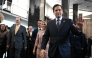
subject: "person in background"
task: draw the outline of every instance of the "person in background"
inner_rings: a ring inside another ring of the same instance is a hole
[[[21,18],[20,17],[16,17],[16,24],[12,25],[12,27],[10,29],[7,42],[7,47],[6,45],[7,49],[10,48],[10,58],[20,58],[20,54],[23,47],[26,51],[27,47],[27,43],[26,36],[26,28],[25,27],[21,25]]]
[[[38,27],[35,29],[34,30],[32,34],[32,38],[34,39],[34,43],[35,43],[36,37],[39,30],[41,30],[41,25],[42,21],[40,20],[38,20],[37,25],[38,23]]]
[[[34,43],[32,37],[32,28],[33,30],[32,26],[29,26],[27,33],[27,58],[33,58],[33,53],[32,50],[33,52]]]
[[[41,27],[42,25],[42,29],[38,31],[35,43],[33,51],[33,53],[34,55],[36,51],[36,58],[40,58],[40,53],[38,53],[42,50],[41,49],[42,38],[46,29],[46,27],[47,23],[44,21],[43,20]],[[48,51],[49,45],[49,41],[46,47],[46,51]],[[48,58],[48,53],[46,53],[44,58]],[[37,47],[37,52],[36,50]]]
[[[9,28],[7,24],[6,27],[6,29],[9,33]]]
[[[70,58],[82,58],[82,54],[84,53],[82,53],[84,49],[84,45],[86,40],[85,34],[83,33],[79,36],[77,36],[71,33],[70,36],[71,49],[71,55],[72,57]]]
[[[3,58],[3,55],[6,51],[6,47],[7,39],[8,31],[6,29],[5,24],[1,24],[0,27],[0,58]]]
[[[92,43],[92,36],[91,34],[89,39],[88,37],[88,57],[91,57],[91,53]]]
[[[39,30],[41,30],[41,25],[42,21],[40,20],[39,19],[37,23],[38,27],[35,29],[34,30],[32,33],[32,38],[35,45],[35,43],[36,37]],[[36,58],[36,55],[34,54],[33,58]]]

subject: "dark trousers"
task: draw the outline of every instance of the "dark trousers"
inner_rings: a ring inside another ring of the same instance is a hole
[[[0,46],[0,58],[3,58],[3,55],[6,51],[6,47],[7,46],[4,45]]]
[[[20,58],[26,58],[26,50],[24,50],[24,47],[21,51]]]
[[[8,57],[13,58],[20,58],[21,49],[11,48],[10,51],[10,56]]]
[[[9,56],[11,58],[20,58],[20,55],[22,48],[15,48],[15,41],[13,44],[13,47],[10,47],[10,51]]]
[[[11,48],[7,49],[7,58],[10,58],[10,49]]]
[[[36,58],[36,54],[37,53],[33,54],[33,58]]]
[[[92,39],[89,38],[88,41],[88,56],[91,57],[91,49],[92,43]]]
[[[15,49],[15,58],[20,58],[21,49]]]
[[[71,58],[82,58],[82,50],[81,49],[71,48]]]
[[[28,44],[27,47],[27,58],[33,58],[33,50],[34,44]]]
[[[9,58],[10,57],[11,58],[15,58],[15,48],[10,48]]]
[[[59,49],[57,48],[55,53],[53,57],[48,57],[51,58],[62,58],[60,54]],[[66,53],[67,53],[67,52],[66,51]]]

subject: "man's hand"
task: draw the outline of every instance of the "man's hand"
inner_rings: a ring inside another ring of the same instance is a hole
[[[35,54],[35,49],[33,49],[33,54]]]
[[[78,18],[76,24],[73,24],[73,26],[79,29],[82,29],[84,20],[80,20]]]
[[[43,58],[45,57],[45,54],[46,52],[43,48],[40,53],[40,57]]]
[[[6,45],[6,49],[9,49],[9,45]]]
[[[31,38],[28,39],[31,41]]]
[[[4,34],[5,36],[7,33],[7,31],[5,31]]]
[[[28,48],[26,47],[23,49],[26,50]]]

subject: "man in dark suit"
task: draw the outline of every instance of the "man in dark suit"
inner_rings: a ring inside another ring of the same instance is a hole
[[[39,20],[38,19],[37,25],[39,26],[35,29],[34,30],[32,34],[32,38],[34,39],[34,43],[35,42],[38,31],[41,30],[41,22],[43,21]]]
[[[32,26],[29,26],[27,33],[27,57],[25,58],[33,58],[33,51],[34,43],[32,37]]]
[[[41,25],[42,21],[40,20],[39,19],[37,23],[38,27],[35,29],[34,30],[32,33],[32,38],[35,45],[35,43],[36,37],[39,30],[41,30]],[[36,55],[34,55],[33,58],[36,58]]]
[[[84,50],[84,46],[86,38],[84,33],[83,33],[79,36],[77,36],[71,33],[70,36],[71,49],[71,55],[72,57],[70,58],[82,58],[82,53],[83,55],[82,51]]]
[[[10,58],[20,58],[20,55],[22,48],[26,49],[27,47],[26,34],[26,28],[24,26],[20,25],[21,19],[22,18],[17,17],[16,20],[16,24],[13,25],[10,29],[8,38],[7,43],[7,48],[11,47],[10,48]],[[23,42],[24,42],[25,43],[23,43]],[[24,47],[23,45],[24,44]]]
[[[55,19],[50,21],[51,22],[48,22],[46,30],[43,36],[41,48],[41,53],[40,54],[41,58],[43,58],[45,53],[46,53],[45,48],[46,50],[46,45],[49,39],[50,39],[49,48],[48,54],[49,58],[71,58],[71,52],[70,54],[71,50],[70,45],[70,40],[69,36],[70,34],[70,30],[73,34],[78,35],[80,35],[82,32],[81,31],[76,28],[78,28],[82,27],[82,20],[81,23],[78,19],[78,23],[77,21],[76,25],[72,23],[74,22],[70,20],[70,19],[62,17],[63,11],[62,6],[58,4],[57,4],[53,6],[53,12],[56,17]]]

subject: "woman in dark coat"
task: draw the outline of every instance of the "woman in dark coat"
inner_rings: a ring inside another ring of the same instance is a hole
[[[7,36],[7,32],[5,24],[1,24],[0,27],[0,58],[3,58],[3,54],[6,52],[6,48]]]

